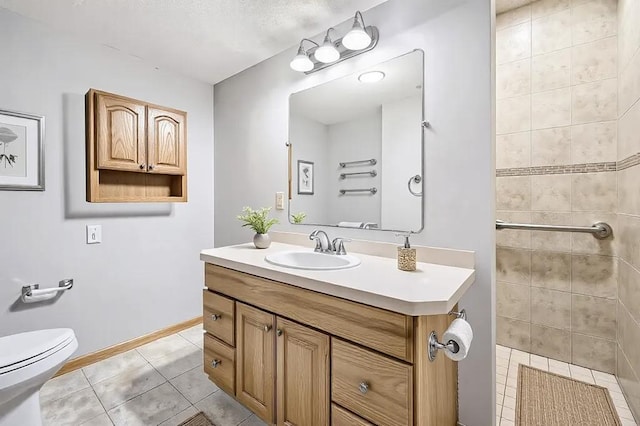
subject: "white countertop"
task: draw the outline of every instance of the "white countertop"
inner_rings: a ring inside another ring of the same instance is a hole
[[[288,250],[305,250],[312,251],[312,248],[273,242],[268,249],[256,249],[252,243],[203,250],[199,256],[202,261],[235,270],[330,295],[412,316],[444,314],[451,310],[475,280],[475,270],[471,269],[418,262],[416,272],[408,272],[397,270],[397,259],[348,252],[362,260],[361,264],[354,268],[338,270],[320,271],[294,269],[277,266],[265,261],[265,255]]]

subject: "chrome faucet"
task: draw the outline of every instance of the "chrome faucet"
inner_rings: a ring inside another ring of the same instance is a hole
[[[309,235],[309,240],[316,240],[316,246],[314,250],[315,252],[328,253],[332,252],[331,244],[328,235],[324,231],[316,229]]]

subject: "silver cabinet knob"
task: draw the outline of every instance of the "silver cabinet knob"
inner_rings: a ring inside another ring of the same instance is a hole
[[[282,336],[283,332],[283,330],[281,329],[277,329],[277,336]]]
[[[222,362],[221,360],[215,359],[214,359],[211,364],[213,368],[217,368]]]
[[[154,169],[154,165],[152,164],[151,163],[148,167],[148,170],[152,170]]]
[[[139,167],[141,170],[145,169],[146,165],[143,163],[139,165]]]
[[[272,326],[270,325],[264,325],[263,329],[264,329],[265,332],[269,332],[272,328]]]
[[[368,392],[369,388],[369,384],[366,382],[361,382],[359,385],[359,389],[362,394],[366,394]]]
[[[217,320],[221,319],[222,315],[220,314],[213,314],[212,313],[211,318],[213,321],[217,321]]]

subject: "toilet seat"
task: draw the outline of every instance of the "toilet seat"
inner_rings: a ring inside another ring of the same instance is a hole
[[[64,348],[75,340],[75,336],[73,330],[66,328],[41,330],[0,337],[0,376],[35,363],[49,357]]]

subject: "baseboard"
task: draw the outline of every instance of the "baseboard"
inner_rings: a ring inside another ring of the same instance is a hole
[[[171,326],[125,342],[117,344],[95,352],[72,359],[65,364],[55,376],[56,377],[69,372],[76,370],[94,363],[128,351],[135,348],[194,326],[202,323],[202,316],[200,316]]]

